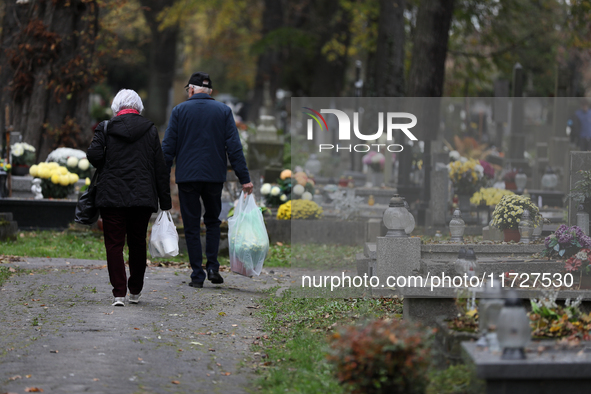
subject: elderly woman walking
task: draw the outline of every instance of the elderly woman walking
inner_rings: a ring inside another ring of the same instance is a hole
[[[153,122],[140,115],[143,109],[142,100],[134,90],[121,90],[115,97],[111,106],[114,116],[111,120],[100,123],[95,130],[95,134],[87,153],[88,159],[99,171],[95,204],[99,208],[103,223],[104,237],[110,281],[113,287],[114,306],[124,306],[128,288],[130,293],[129,303],[138,303],[143,288],[146,265],[146,236],[148,223],[152,213],[158,211],[158,202],[162,210],[171,210],[171,201],[168,169],[165,163],[158,132]],[[123,253],[126,237],[129,253],[129,280],[127,279]]]

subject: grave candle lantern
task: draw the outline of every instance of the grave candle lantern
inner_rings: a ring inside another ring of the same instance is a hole
[[[557,186],[558,182],[558,178],[550,166],[548,166],[544,175],[542,176],[541,180],[542,188],[548,190],[552,190]]]
[[[529,210],[525,209],[521,217],[518,227],[521,239],[520,243],[529,244],[531,240],[533,235],[534,225],[533,221],[531,220],[531,216]]]
[[[524,170],[520,169],[518,174],[516,174],[515,178],[515,182],[518,191],[522,191],[525,189],[527,182],[527,175],[522,171]]]
[[[461,217],[461,211],[458,209],[456,209],[453,214],[452,218],[449,224],[450,231],[451,235],[451,242],[458,242],[463,243],[464,241],[463,237],[466,225],[464,221]]]
[[[405,209],[404,200],[398,195],[391,198],[389,206],[384,213],[383,222],[388,230],[386,237],[408,237],[406,230],[410,230],[411,233],[414,228],[414,218],[406,208]]]
[[[521,300],[513,290],[505,301],[505,304],[500,313],[498,322],[497,333],[500,346],[503,350],[502,359],[509,360],[518,360],[526,358],[524,349],[530,340],[531,336],[531,330],[528,317]]]

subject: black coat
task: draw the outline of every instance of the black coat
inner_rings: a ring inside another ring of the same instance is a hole
[[[162,210],[171,210],[170,183],[169,171],[165,163],[157,130],[153,123],[140,115],[131,113],[115,117],[110,120],[108,125],[106,145],[106,151],[104,151],[105,143],[104,122],[100,123],[95,130],[95,134],[87,153],[88,160],[100,171],[97,183],[97,191],[95,203],[97,207],[150,207],[155,213],[158,209],[158,201]]]

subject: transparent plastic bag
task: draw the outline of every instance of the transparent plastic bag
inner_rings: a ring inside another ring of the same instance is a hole
[[[242,192],[234,211],[234,215],[228,219],[229,233],[229,244],[231,271],[247,276],[260,275],[264,262],[269,250],[269,241],[267,232],[261,211],[256,204],[253,194],[246,196]]]
[[[149,245],[149,252],[153,258],[173,257],[179,254],[179,237],[169,211],[161,211],[158,215],[156,220],[152,228]]]

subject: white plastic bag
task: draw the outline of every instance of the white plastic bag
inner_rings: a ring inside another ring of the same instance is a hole
[[[149,245],[149,252],[153,258],[172,257],[178,255],[179,251],[179,237],[169,211],[161,211],[158,215],[156,220],[152,228]]]
[[[234,272],[247,276],[260,275],[263,265],[265,259],[269,249],[269,241],[263,217],[260,209],[256,204],[253,193],[245,197],[242,191],[234,211],[234,215],[228,219],[229,233],[229,246],[231,269]]]

